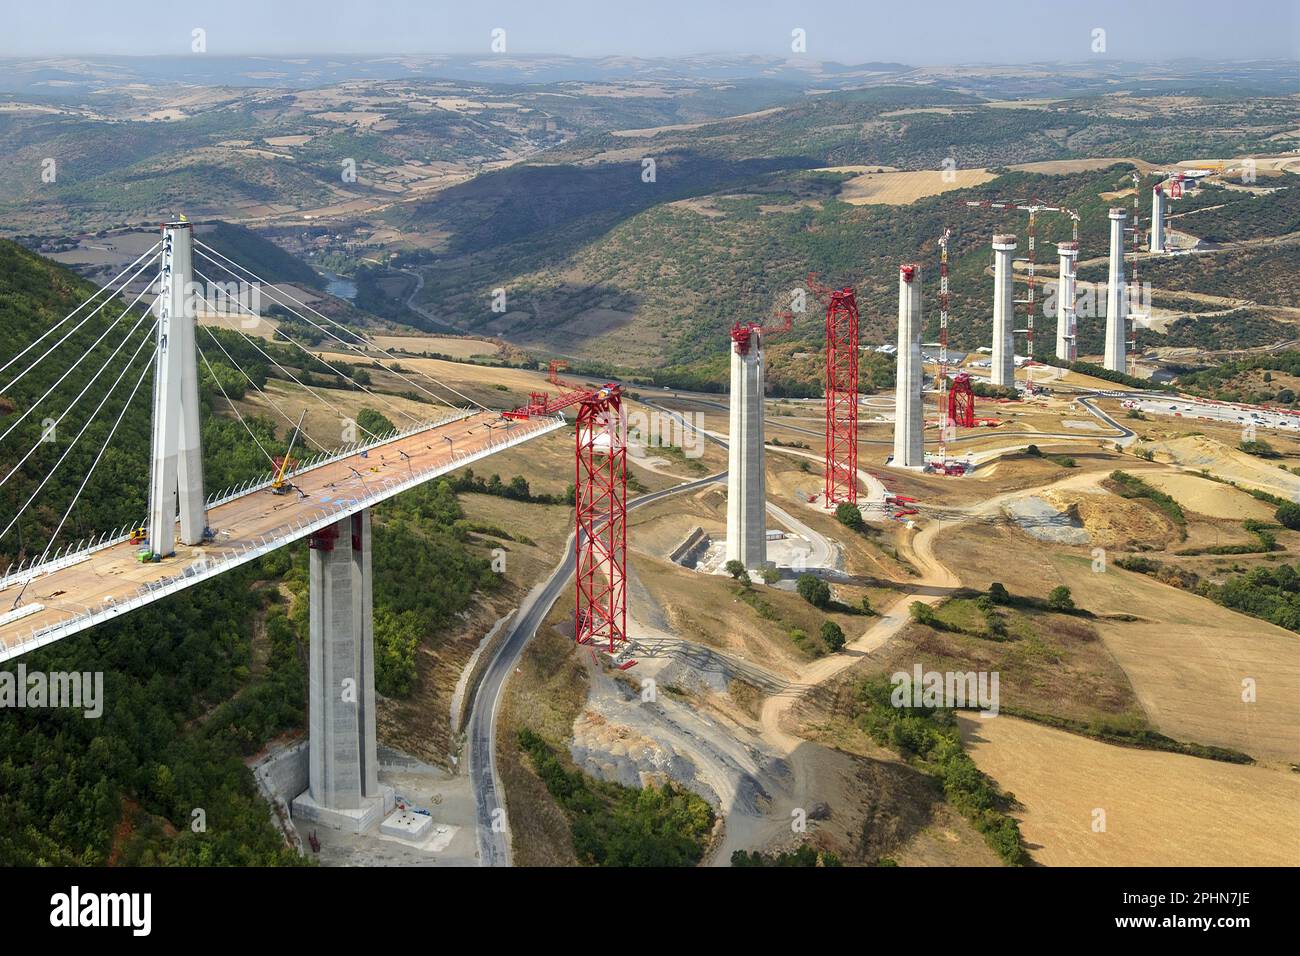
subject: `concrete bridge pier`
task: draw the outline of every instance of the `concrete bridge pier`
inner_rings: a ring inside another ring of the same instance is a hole
[[[739,561],[750,571],[758,572],[767,565],[764,410],[764,363],[762,333],[755,323],[737,324],[732,329],[730,393],[729,459],[725,559]]]
[[[326,527],[309,538],[310,559],[309,740],[308,789],[292,801],[293,816],[358,833],[379,822],[394,806],[394,791],[379,784],[376,750],[370,511],[366,509]]]

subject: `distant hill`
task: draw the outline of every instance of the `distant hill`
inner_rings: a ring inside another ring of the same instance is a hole
[[[327,281],[305,262],[283,250],[273,242],[242,226],[221,222],[214,222],[195,226],[195,234],[206,244],[270,282],[288,282],[323,290]]]

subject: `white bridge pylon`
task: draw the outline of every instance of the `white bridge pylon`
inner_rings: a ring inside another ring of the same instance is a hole
[[[190,222],[180,221],[162,225],[162,254],[159,281],[156,370],[153,401],[151,471],[148,531],[148,545],[153,554],[164,557],[175,553],[177,512],[179,508],[181,542],[190,545],[201,544],[207,527],[201,443],[195,330],[197,297],[192,294],[192,231]]]

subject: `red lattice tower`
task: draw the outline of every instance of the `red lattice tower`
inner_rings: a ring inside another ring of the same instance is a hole
[[[859,327],[859,316],[854,291],[850,286],[829,292],[826,315],[825,466],[824,504],[829,507],[844,502],[856,504],[857,494]]]
[[[575,483],[576,543],[575,640],[581,644],[605,644],[612,656],[626,639],[626,428],[619,386],[611,384],[583,396],[578,409]]]
[[[962,371],[954,378],[951,390],[948,395],[947,418],[956,426],[970,428],[975,427],[975,399],[969,375]]]
[[[1121,290],[1121,295],[1128,296],[1131,288],[1135,293],[1138,288],[1138,272],[1141,249],[1142,231],[1140,223],[1140,203],[1142,176],[1136,170],[1133,174],[1134,187],[1132,232],[1133,248],[1132,268],[1126,279],[1126,289]],[[1126,327],[1126,332],[1131,334],[1126,346],[1126,372],[1131,372],[1136,370],[1128,367],[1130,362],[1136,365],[1137,331],[1137,323],[1129,319],[1129,310],[1131,306],[1131,299],[1125,301],[1124,312]],[[1179,177],[1179,196],[1182,192],[1180,172]]]
[[[940,316],[938,369],[936,378],[939,434],[939,461],[942,466],[947,462],[947,440],[949,431],[952,427],[951,401],[948,395],[948,337],[950,310],[949,265],[949,246],[952,231],[946,227],[939,240],[940,256],[939,274],[940,278],[939,301]]]

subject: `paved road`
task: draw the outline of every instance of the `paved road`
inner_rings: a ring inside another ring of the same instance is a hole
[[[495,765],[496,720],[504,687],[526,645],[567,586],[574,571],[574,536],[566,542],[564,557],[544,583],[529,593],[485,670],[475,695],[467,726],[468,750],[468,771],[475,798],[480,866],[511,866],[510,840],[500,781]],[[725,480],[726,471],[635,498],[627,504],[629,511],[648,505],[667,497]]]

